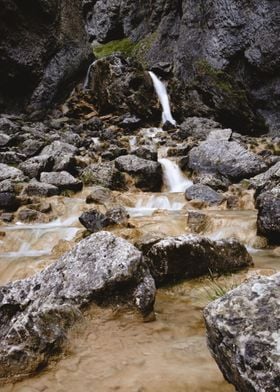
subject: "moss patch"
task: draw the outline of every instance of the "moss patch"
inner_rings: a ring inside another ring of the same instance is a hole
[[[135,48],[135,43],[132,42],[128,37],[124,39],[111,41],[105,44],[100,45],[96,46],[93,48],[93,52],[97,59],[111,55],[117,52],[127,56],[131,56],[134,48]]]

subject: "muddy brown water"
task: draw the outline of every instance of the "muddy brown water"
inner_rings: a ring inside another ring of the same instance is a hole
[[[69,333],[63,357],[52,361],[47,369],[37,375],[15,383],[6,384],[0,388],[4,392],[41,392],[45,391],[60,392],[116,391],[139,392],[234,392],[234,388],[226,382],[207,349],[202,312],[203,308],[211,299],[212,283],[207,277],[184,282],[174,286],[158,290],[155,307],[156,321],[145,323],[132,310],[116,309],[101,309],[94,305],[88,309],[83,318]],[[1,226],[0,231],[5,234],[0,237],[0,284],[31,275],[55,260],[65,250],[73,245],[73,239],[81,229],[77,218],[81,211],[92,206],[85,207],[85,192],[74,199],[59,200],[64,206],[58,219],[47,224]],[[279,269],[279,249],[256,249],[263,242],[255,235],[256,219],[256,211],[252,210],[229,211],[222,208],[218,210],[212,209],[204,210],[209,219],[205,229],[205,234],[214,239],[235,237],[244,242],[252,253],[256,266],[250,270],[231,276],[220,278],[219,283],[229,289],[237,285],[247,277],[255,273],[270,274]],[[139,194],[128,194],[127,198],[134,228],[112,230],[130,239],[139,234],[160,232],[166,235],[178,235],[189,231],[186,215],[189,209],[195,208],[185,203],[181,194],[166,195],[170,205],[164,200],[159,201],[165,207],[170,209],[158,210],[152,208],[156,200],[150,200],[151,195]],[[51,203],[56,204],[58,199],[50,198]]]

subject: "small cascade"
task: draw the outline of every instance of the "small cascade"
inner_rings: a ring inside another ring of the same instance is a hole
[[[89,65],[86,76],[83,86],[83,88],[85,91],[88,87],[89,82],[90,72],[93,66],[95,65],[96,61],[96,60],[94,61]]]
[[[180,211],[184,207],[184,203],[175,200],[175,201],[170,200],[167,195],[151,195],[148,199],[142,198],[137,201],[134,208],[128,208],[130,216],[134,217],[141,216],[151,216],[154,212],[159,210],[170,211]]]
[[[170,105],[166,87],[160,80],[153,72],[149,71],[149,73],[152,79],[154,86],[156,92],[160,101],[162,108],[162,120],[163,124],[167,122],[167,121],[176,126],[176,122],[171,113]]]
[[[167,158],[161,158],[163,159],[159,159],[159,162],[162,166],[163,172],[163,176],[164,184],[169,192],[185,192],[186,189],[193,185],[193,182],[185,177],[185,176],[177,164],[177,163]]]

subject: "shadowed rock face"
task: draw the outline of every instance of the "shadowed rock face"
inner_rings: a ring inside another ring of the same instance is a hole
[[[82,18],[80,1],[74,0],[33,0],[26,2],[11,0],[1,0],[0,5],[0,98],[0,111],[21,109],[29,103],[29,111],[46,109],[60,94],[69,91],[69,86],[75,79],[80,71],[86,66],[90,56],[90,48],[88,44]]]
[[[92,302],[99,304],[125,303],[136,307],[145,315],[150,313],[153,309],[155,293],[155,286],[154,281],[142,257],[142,253],[126,241],[107,232],[100,232],[83,240],[71,251],[65,254],[61,259],[33,277],[27,279],[14,282],[0,288],[0,380],[17,376],[23,376],[34,372],[38,367],[46,364],[50,356],[60,350],[66,336],[67,331],[80,316],[81,308]]]
[[[280,124],[280,102],[279,98],[280,84],[279,70],[280,64],[280,50],[279,43],[280,25],[279,21],[280,5],[278,0],[249,1],[239,0],[161,0],[154,2],[146,0],[140,2],[127,0],[123,1],[102,0],[94,1],[86,0],[84,10],[87,15],[87,29],[92,39],[104,42],[125,37],[138,41],[153,33],[152,39],[146,47],[145,60],[149,66],[154,66],[160,62],[169,62],[173,64],[175,74],[180,81],[190,82],[194,80],[198,82],[193,90],[182,90],[181,102],[190,115],[206,115],[213,110],[220,121],[226,126],[234,126],[228,123],[234,122],[235,129],[251,131],[264,130],[258,115],[262,115],[270,129],[276,132]],[[213,70],[227,71],[233,79],[226,78]]]
[[[257,392],[262,391],[266,392],[279,391],[280,387],[280,374],[279,327],[280,323],[279,300],[280,273],[270,277],[257,277],[233,290],[221,298],[209,304],[204,311],[204,315],[207,329],[208,345],[213,356],[227,380],[234,385],[238,392]]]

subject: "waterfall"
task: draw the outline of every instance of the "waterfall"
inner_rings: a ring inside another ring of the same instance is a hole
[[[186,189],[193,185],[192,181],[188,180],[184,175],[177,164],[169,159],[165,158],[163,158],[158,161],[161,163],[163,171],[163,175],[164,183],[166,186],[169,192],[185,192]]]
[[[149,71],[149,73],[152,79],[153,83],[155,89],[161,104],[162,108],[162,120],[163,124],[168,121],[169,122],[174,125],[176,125],[176,121],[175,120],[172,116],[168,97],[166,87],[153,72]]]
[[[96,60],[94,61],[89,65],[86,76],[83,86],[84,91],[86,89],[87,89],[89,83],[89,79],[91,68],[95,65],[96,61]]]

